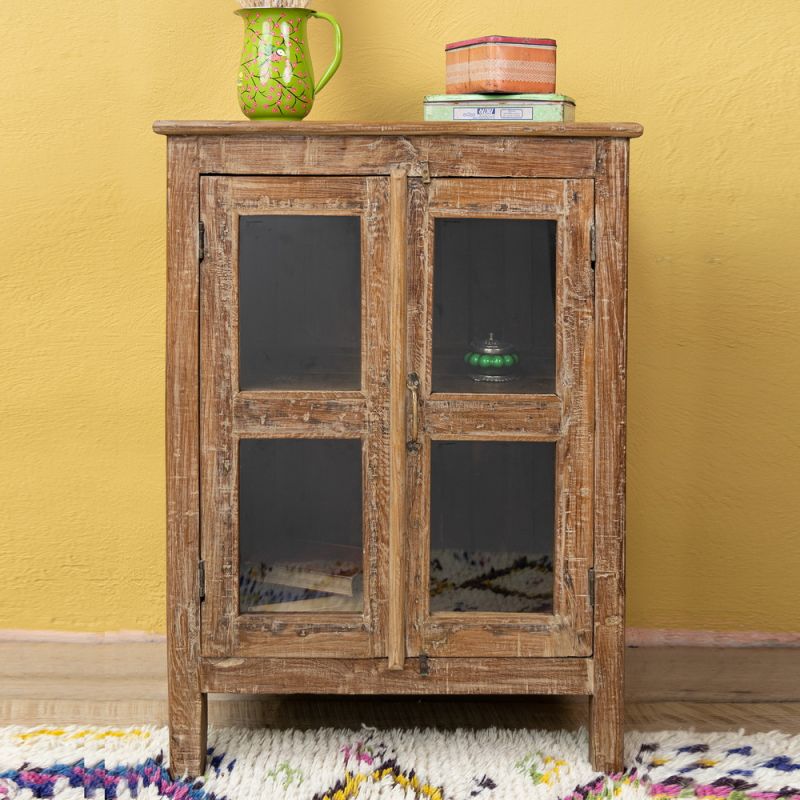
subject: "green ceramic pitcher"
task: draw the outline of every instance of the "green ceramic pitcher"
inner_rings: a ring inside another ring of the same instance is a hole
[[[249,119],[302,119],[310,112],[316,95],[327,83],[339,67],[342,56],[342,35],[340,26],[332,16],[314,10],[302,8],[248,8],[235,12],[245,20],[245,34],[238,85],[240,108]],[[327,21],[334,27],[336,52],[332,62],[316,85],[307,39],[307,22],[313,16]]]

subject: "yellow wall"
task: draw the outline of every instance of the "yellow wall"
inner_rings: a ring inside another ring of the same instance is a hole
[[[579,120],[639,120],[646,128],[645,138],[633,142],[630,333],[629,624],[642,627],[800,631],[800,213],[800,4],[795,0],[601,0],[497,0],[319,0],[319,7],[338,16],[347,35],[344,65],[319,100],[312,119],[419,119],[423,94],[443,91],[443,43],[486,33],[554,36],[559,42],[559,89],[577,98]],[[234,89],[241,26],[230,0],[80,0],[48,6],[5,0],[0,5],[0,182],[0,378],[2,398],[0,429],[0,628],[161,631],[164,627],[163,345],[164,325],[164,140],[149,131],[154,118],[239,118]],[[314,38],[318,65],[331,53],[323,23]]]

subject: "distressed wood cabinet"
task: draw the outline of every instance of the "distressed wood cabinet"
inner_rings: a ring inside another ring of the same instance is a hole
[[[169,689],[172,770],[199,774],[204,767],[207,693],[527,693],[587,695],[591,704],[591,757],[597,770],[621,768],[623,720],[626,252],[629,139],[642,133],[637,124],[285,124],[159,122],[154,129],[168,136],[167,460]]]

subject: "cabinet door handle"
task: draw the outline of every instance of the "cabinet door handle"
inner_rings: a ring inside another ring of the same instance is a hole
[[[407,378],[407,387],[411,394],[411,426],[410,437],[407,443],[407,450],[410,452],[416,452],[420,450],[419,435],[419,392],[420,382],[417,373],[410,373]]]

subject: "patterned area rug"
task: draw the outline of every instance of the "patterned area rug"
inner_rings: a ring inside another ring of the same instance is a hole
[[[174,800],[492,800],[562,798],[566,800],[708,798],[731,800],[800,800],[800,737],[781,734],[630,733],[626,739],[626,771],[616,775],[596,774],[586,760],[586,733],[517,731],[490,729],[475,731],[347,731],[328,729],[297,731],[222,729],[210,732],[209,767],[202,780],[173,782],[166,769],[167,734],[164,728],[144,727],[121,730],[76,727],[60,729],[0,728],[0,799],[33,798],[170,798]]]

